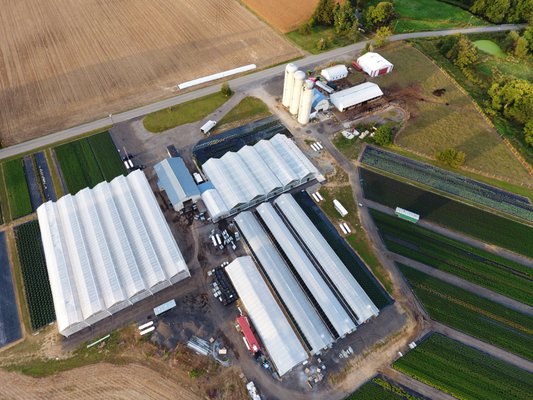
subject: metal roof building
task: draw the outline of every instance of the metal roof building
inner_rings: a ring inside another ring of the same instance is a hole
[[[319,91],[316,89],[314,89],[313,92],[312,109],[316,111],[327,111],[329,108],[329,102],[325,95],[324,95]]]
[[[202,165],[203,171],[215,189],[203,191],[201,196],[213,220],[216,221],[221,218],[236,213],[276,195],[313,179],[323,179],[316,167],[310,162],[292,140],[282,134],[277,134],[269,140],[261,140],[253,146],[245,146],[236,152],[228,152],[218,159],[212,157]]]
[[[342,79],[348,76],[348,70],[346,66],[346,65],[341,64],[339,65],[333,66],[322,70],[320,74],[323,77],[329,82],[330,81],[334,81]]]
[[[349,108],[383,96],[383,93],[377,84],[370,82],[365,82],[365,83],[331,94],[330,99],[331,103],[341,112]]]
[[[256,260],[268,277],[275,290],[291,317],[302,333],[311,353],[316,354],[330,345],[333,341],[332,336],[302,289],[255,216],[248,210],[237,215],[235,220],[246,242],[250,248]],[[270,203],[263,203],[259,207],[265,206]]]
[[[282,250],[308,290],[339,337],[343,337],[357,328],[355,324],[327,284],[317,269],[282,219],[270,203],[263,203],[256,209],[259,215],[270,231],[273,237]]]
[[[131,173],[126,177],[120,176],[109,182],[103,182],[91,189],[83,189],[74,196],[66,195],[56,202],[47,202],[40,206],[37,211],[59,332],[64,336],[68,336],[158,291],[190,276],[187,266],[143,172],[138,170]]]
[[[158,187],[166,192],[168,198],[176,211],[180,211],[184,208],[184,204],[188,201],[197,202],[200,198],[200,192],[182,158],[178,157],[174,157],[165,159],[153,166],[158,178]]]
[[[372,52],[368,52],[363,55],[357,59],[357,63],[365,73],[372,77],[386,74],[392,71],[394,65],[377,53]]]
[[[379,313],[378,309],[345,266],[331,247],[312,222],[290,194],[283,194],[274,201],[276,205],[296,233],[301,239],[309,251],[332,282],[346,303],[355,315],[357,322],[361,324]]]
[[[248,315],[268,352],[269,356],[280,376],[282,376],[299,364],[303,363],[309,357],[287,319],[266,284],[250,256],[236,258],[225,269],[239,295]]]

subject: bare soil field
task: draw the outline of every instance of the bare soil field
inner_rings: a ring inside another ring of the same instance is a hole
[[[8,400],[53,399],[153,399],[199,400],[203,398],[191,389],[179,384],[174,380],[158,373],[147,367],[135,364],[121,366],[110,364],[97,364],[76,369],[46,378],[34,378],[17,373],[0,370],[0,398]]]
[[[296,29],[310,18],[318,4],[318,0],[300,0],[296,1],[290,0],[242,0],[243,3],[263,19],[283,33],[289,32]]]
[[[151,102],[171,95],[174,86],[178,83],[251,63],[263,67],[298,56],[301,52],[234,0],[149,0],[49,0],[5,0],[0,15],[0,138],[2,146],[6,146]]]

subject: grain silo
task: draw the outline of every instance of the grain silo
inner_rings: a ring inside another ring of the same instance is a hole
[[[293,90],[294,84],[294,74],[297,70],[297,66],[292,63],[288,63],[285,69],[285,77],[283,91],[282,103],[286,108],[290,107]]]
[[[307,124],[309,122],[312,105],[313,101],[314,93],[314,82],[311,80],[306,80],[304,85],[302,91],[299,108],[298,117],[298,122],[303,125]]]
[[[294,83],[293,92],[290,104],[290,108],[289,110],[291,114],[296,115],[298,114],[302,89],[306,76],[303,71],[298,70],[294,74]]]

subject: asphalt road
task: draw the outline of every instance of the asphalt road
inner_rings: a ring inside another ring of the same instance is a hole
[[[219,83],[187,93],[117,114],[44,136],[0,150],[0,160],[50,145],[56,142],[63,141],[91,131],[103,128],[121,122],[136,118],[158,110],[162,109],[213,93],[219,90]],[[472,33],[506,31],[519,29],[526,25],[514,24],[467,28],[425,32],[419,32],[394,35],[389,40],[396,41],[415,38],[444,36],[462,33]],[[233,79],[229,81],[230,86],[237,91],[243,90],[249,87],[258,86],[261,82],[283,73],[286,64],[282,64],[277,66]],[[309,55],[298,61],[300,67],[305,67],[323,62],[361,50],[368,43],[364,41],[316,55]]]

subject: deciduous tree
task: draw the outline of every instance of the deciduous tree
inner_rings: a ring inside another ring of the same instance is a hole
[[[370,6],[367,10],[365,16],[366,25],[371,29],[376,29],[379,27],[387,25],[395,18],[395,13],[393,4],[390,2],[381,2],[374,6]]]
[[[335,4],[333,0],[320,0],[314,13],[312,19],[316,24],[328,25],[332,25],[334,21],[334,12]]]
[[[458,168],[463,165],[466,158],[466,154],[453,148],[447,148],[437,154],[437,159],[445,164],[449,165],[453,168]]]

